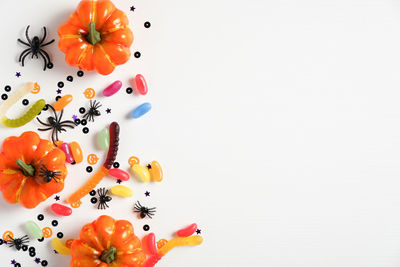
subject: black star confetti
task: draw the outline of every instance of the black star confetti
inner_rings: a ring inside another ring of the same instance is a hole
[[[110,114],[111,113],[111,109],[109,108],[107,108],[106,111],[107,114]]]
[[[22,76],[20,72],[16,72],[15,76],[18,78]]]
[[[118,178],[116,182],[119,184],[123,183],[121,182],[123,181],[119,179]]]
[[[146,197],[149,197],[150,196],[150,192],[148,191],[146,191],[145,194]]]
[[[39,264],[41,262],[40,258],[35,258],[34,262],[35,260],[35,263]]]
[[[60,89],[58,89],[56,90],[57,94],[61,94],[62,92],[62,90]]]
[[[60,196],[56,195],[55,198],[56,201],[59,201],[60,200]]]
[[[199,229],[198,229],[196,230],[196,234],[199,234],[197,235],[201,234],[201,230]]]
[[[133,12],[136,8],[133,6],[132,6],[129,8],[131,9],[129,10]]]

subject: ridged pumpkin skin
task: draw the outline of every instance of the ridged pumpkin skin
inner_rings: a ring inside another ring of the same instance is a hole
[[[116,8],[114,4],[108,0],[82,0],[74,13],[72,13],[68,20],[58,28],[59,42],[59,49],[65,53],[65,59],[68,64],[72,66],[76,66],[83,70],[88,71],[94,70],[103,75],[111,74],[116,66],[126,63],[129,59],[131,54],[130,47],[133,42],[133,34],[128,25],[129,23],[128,19],[124,12]],[[98,38],[90,39],[91,33]],[[94,29],[90,30],[91,22]]]
[[[2,145],[0,156],[0,189],[5,200],[10,203],[18,203],[25,207],[30,209],[35,207],[40,203],[54,194],[63,190],[64,186],[64,181],[67,174],[67,170],[65,164],[65,155],[63,151],[57,148],[48,140],[41,139],[37,133],[33,132],[24,132],[21,136],[17,137],[13,136],[5,139]],[[18,159],[34,167],[35,171],[33,176],[26,176],[17,164]],[[48,182],[40,171],[42,169],[47,169],[53,172],[57,173],[57,179],[52,179]]]
[[[134,233],[133,225],[129,221],[123,220],[117,220],[105,215],[101,215],[98,219],[91,223],[84,226],[81,230],[79,238],[74,240],[71,245],[71,253],[72,259],[69,267],[139,267],[143,266],[146,260],[146,256],[141,247],[141,243],[138,237]],[[111,249],[109,248],[115,248],[115,258],[112,262],[108,263],[101,260],[101,257],[104,252]]]

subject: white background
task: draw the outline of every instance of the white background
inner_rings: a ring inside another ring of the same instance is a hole
[[[14,91],[22,82],[33,80],[41,83],[42,91],[38,96],[28,96],[31,101],[44,96],[51,104],[54,99],[57,82],[63,79],[66,85],[62,93],[72,93],[75,98],[65,111],[69,117],[87,102],[82,93],[85,88],[94,87],[98,93],[116,79],[122,80],[125,88],[109,99],[98,97],[104,108],[112,107],[112,115],[104,115],[90,126],[90,135],[82,135],[81,127],[62,135],[64,141],[78,140],[87,152],[103,155],[94,145],[95,134],[115,119],[121,124],[121,149],[118,159],[124,169],[128,169],[127,158],[137,154],[143,161],[158,160],[164,166],[165,180],[162,184],[148,185],[133,181],[125,182],[135,190],[134,199],[124,200],[115,198],[106,214],[132,221],[139,236],[143,235],[142,225],[148,223],[158,238],[170,238],[175,230],[192,222],[197,222],[205,241],[200,247],[176,249],[166,256],[157,266],[187,266],[362,267],[394,267],[400,265],[400,90],[400,2],[387,0],[287,1],[225,0],[182,1],[174,0],[117,0],[117,6],[127,12],[136,38],[132,50],[141,52],[142,56],[117,69],[112,75],[105,77],[86,73],[83,79],[75,76],[76,69],[67,66],[55,44],[49,48],[55,65],[54,70],[43,72],[39,61],[29,60],[23,69],[16,60],[23,47],[16,43],[17,38],[22,37],[26,25],[31,24],[32,35],[40,33],[40,26],[47,25],[51,38],[56,38],[57,27],[74,9],[79,1],[9,1],[2,1],[3,14],[0,29],[2,37],[0,44],[2,85],[11,84]],[[41,226],[48,226],[53,218],[47,208],[54,200],[50,199],[32,211],[0,202],[1,232],[8,230],[25,235],[24,222],[44,213],[46,217]],[[53,231],[62,230],[66,238],[77,237],[81,226],[93,220],[101,213],[85,197],[84,203],[71,217],[59,219],[60,225]],[[68,183],[61,195],[63,200],[91,176],[85,172],[86,163],[69,168]],[[151,91],[146,97],[129,95],[124,92],[130,78],[137,73],[145,74]],[[48,260],[51,266],[68,266],[69,256],[54,255],[47,239],[44,243],[33,243],[40,258]],[[140,220],[130,211],[135,200],[158,207],[154,220]],[[26,252],[17,252],[2,246],[0,252],[5,267],[13,257],[24,266],[37,266]],[[127,119],[127,114],[136,106],[146,101],[153,103],[153,110],[140,120]],[[24,131],[36,129],[39,125],[33,122],[20,129],[1,128],[1,136],[18,135]],[[101,185],[109,187],[116,183],[110,178],[105,178]],[[142,24],[147,20],[152,23],[151,29],[145,29]],[[72,84],[64,80],[70,74],[76,78]],[[14,71],[21,71],[22,77],[16,79]],[[151,198],[143,197],[146,190],[151,192]],[[129,12],[130,5],[135,5],[135,12]]]

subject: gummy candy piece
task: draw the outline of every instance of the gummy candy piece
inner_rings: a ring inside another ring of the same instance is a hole
[[[70,216],[72,213],[72,209],[66,206],[56,203],[55,203],[51,205],[51,208],[54,213],[61,216]]]
[[[197,229],[197,225],[198,224],[194,223],[190,225],[189,226],[184,228],[177,231],[177,235],[180,237],[186,237],[190,236],[195,233],[195,232]]]
[[[43,236],[42,229],[33,221],[29,221],[24,224],[29,232],[34,238],[39,239],[43,238]]]
[[[63,244],[59,238],[53,238],[51,243],[52,243],[53,248],[60,254],[65,255],[69,255],[70,253],[70,249]]]
[[[132,82],[132,86],[135,88],[138,93],[142,95],[146,95],[148,91],[148,89],[146,81],[143,75],[139,74],[137,74],[133,80]]]
[[[108,175],[109,175],[117,179],[119,179],[123,181],[128,181],[130,177],[128,173],[120,169],[116,168],[109,170]]]
[[[108,128],[104,128],[104,129],[100,131],[97,137],[98,144],[101,150],[107,150],[109,148],[110,142],[110,137]]]
[[[114,195],[124,197],[132,197],[133,195],[133,190],[128,187],[121,185],[116,185],[111,188],[111,193]]]
[[[74,159],[75,163],[81,163],[83,160],[83,155],[82,150],[80,146],[77,142],[73,141],[75,142],[71,142],[70,145],[71,152]]]
[[[193,235],[195,236],[183,237],[178,237],[173,239],[169,241],[162,247],[158,250],[158,254],[161,256],[163,256],[169,252],[172,249],[178,246],[194,246],[199,245],[203,242],[203,238],[199,235]]]
[[[152,161],[150,165],[147,166],[148,170],[149,168],[150,176],[153,181],[160,182],[163,180],[163,174],[161,166],[157,161]]]
[[[122,82],[118,80],[114,82],[105,89],[103,91],[103,96],[108,97],[113,95],[118,92],[121,88],[122,86]]]
[[[56,111],[60,111],[66,107],[71,101],[72,103],[73,97],[73,96],[69,94],[60,98],[53,106]]]
[[[148,168],[138,164],[136,164],[131,167],[131,170],[132,168],[134,174],[136,178],[138,178],[143,182],[150,182],[150,173],[148,169]]]
[[[61,149],[64,153],[66,157],[66,162],[69,163],[73,163],[74,161],[74,159],[71,152],[70,146],[69,144],[64,142],[64,144],[63,142],[60,148],[61,148]]]
[[[139,118],[150,111],[152,107],[150,103],[147,102],[140,105],[133,110],[131,114],[131,117],[136,119]]]

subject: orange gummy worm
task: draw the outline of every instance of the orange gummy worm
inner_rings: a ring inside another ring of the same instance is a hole
[[[67,200],[67,202],[71,204],[78,201],[85,196],[99,184],[102,179],[108,174],[108,169],[103,166],[77,191],[70,196]]]

